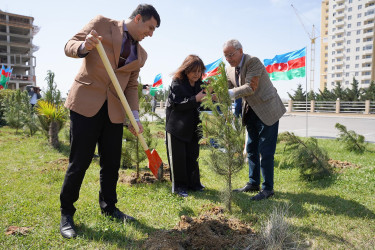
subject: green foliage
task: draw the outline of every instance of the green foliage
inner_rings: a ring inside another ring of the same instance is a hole
[[[62,101],[61,94],[60,90],[57,89],[57,86],[55,82],[54,83],[55,73],[50,70],[48,70],[47,73],[47,75],[45,79],[47,82],[47,89],[46,91],[43,99],[50,103],[51,103],[57,106],[61,105]]]
[[[359,84],[357,80],[353,76],[353,81],[351,85],[351,88],[348,88],[344,91],[346,92],[345,94],[346,96],[345,101],[359,101],[361,97],[361,92],[359,88],[358,89]]]
[[[209,85],[203,86],[206,90],[207,95],[204,99],[202,105],[206,108],[212,111],[212,115],[205,112],[201,112],[202,125],[202,129],[205,136],[209,139],[213,139],[221,148],[215,148],[212,144],[209,148],[210,152],[208,157],[206,160],[208,165],[219,175],[224,176],[227,183],[223,196],[228,210],[231,211],[232,193],[232,179],[233,175],[239,172],[244,166],[244,158],[242,154],[244,143],[244,129],[242,125],[241,120],[235,117],[232,111],[232,102],[228,93],[228,87],[224,64],[222,62],[219,69],[220,76],[210,79],[211,81]],[[212,100],[213,92],[217,98],[217,103]]]
[[[6,122],[4,118],[4,111],[8,108],[5,105],[5,101],[8,96],[14,91],[10,89],[4,89],[0,91],[0,127],[6,125]]]
[[[64,124],[67,119],[68,115],[67,109],[60,105],[56,105],[47,101],[43,100],[39,100],[36,108],[38,115],[39,120],[42,128],[42,130],[49,140],[50,144],[57,149],[59,145],[58,132],[62,129]]]
[[[122,158],[122,168],[131,168],[135,163],[136,169],[136,175],[139,179],[140,163],[147,159],[147,157],[141,144],[139,141],[139,138],[130,133],[131,132],[124,128],[124,133],[123,138],[125,139],[125,143],[123,143]],[[144,138],[146,143],[150,149],[155,148],[157,144],[155,139],[152,136],[149,125],[150,122],[147,119],[147,115],[151,115],[151,105],[146,96],[142,95],[142,86],[140,83],[138,86],[139,108],[140,106],[139,115],[140,120],[141,118],[143,128],[143,132],[142,134]]]
[[[293,166],[299,168],[301,179],[309,181],[316,180],[331,174],[332,169],[328,162],[329,158],[327,152],[323,149],[319,147],[317,139],[309,137],[305,142],[303,141],[292,133],[287,132],[279,135],[279,141],[285,142],[285,149],[284,147],[285,154],[279,164],[280,167],[285,164]]]
[[[319,92],[316,96],[316,100],[319,101],[335,101],[336,99],[335,95],[326,88],[328,87],[325,87],[323,91],[323,93],[319,88]]]
[[[18,133],[18,129],[26,127],[29,128],[30,134],[33,135],[37,130],[37,126],[35,122],[35,119],[32,108],[29,102],[29,97],[26,91],[17,90],[11,92],[6,98],[4,102],[4,115],[6,122],[10,127],[15,128]]]
[[[372,81],[367,89],[361,89],[361,100],[366,100],[375,101],[375,82],[373,81]]]
[[[292,99],[290,100],[297,101],[306,101],[306,93],[307,92],[303,91],[302,86],[303,85],[299,84],[298,83],[297,90],[295,90],[293,95],[292,95],[288,92],[287,92],[289,96]]]
[[[335,123],[335,128],[339,130],[339,136],[337,140],[344,142],[345,147],[347,150],[362,154],[365,150],[366,149],[365,138],[363,135],[360,135],[353,131],[352,130],[348,131],[346,127],[339,123]]]

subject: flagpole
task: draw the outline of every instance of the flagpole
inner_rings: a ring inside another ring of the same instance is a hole
[[[305,80],[306,84],[305,82],[306,94],[306,99],[305,97],[306,101],[305,107],[306,113],[306,138],[308,138],[308,92],[307,85],[308,87],[307,79],[307,75],[305,72]],[[307,65],[306,63],[307,59],[307,55],[305,58],[305,65]],[[307,45],[306,47],[306,56],[307,54]],[[310,66],[311,68],[311,65]]]

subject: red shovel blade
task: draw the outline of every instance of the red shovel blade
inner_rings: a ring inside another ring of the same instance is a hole
[[[148,158],[149,162],[148,166],[151,171],[153,174],[157,179],[161,179],[162,177],[162,170],[163,164],[161,159],[156,150],[154,149],[152,149],[151,153],[150,151],[149,149],[145,151],[145,152]],[[160,168],[161,166],[161,170]]]

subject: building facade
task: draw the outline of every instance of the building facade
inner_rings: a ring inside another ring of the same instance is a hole
[[[323,92],[324,86],[329,90],[334,89],[339,83],[343,88],[351,87],[353,80],[353,76],[359,83],[359,88],[367,88],[375,78],[375,55],[374,51],[375,43],[375,0],[323,0],[321,10],[321,39],[320,88]]]
[[[23,89],[28,85],[36,86],[36,77],[35,75],[36,59],[32,54],[39,49],[33,43],[33,37],[38,32],[39,28],[33,25],[34,17],[25,16],[4,12],[0,10],[0,63],[8,68],[13,68],[11,77],[8,83],[8,87],[11,89]]]

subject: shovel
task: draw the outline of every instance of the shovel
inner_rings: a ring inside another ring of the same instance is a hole
[[[108,58],[100,40],[96,47],[101,59],[110,78],[115,88],[117,94],[121,102],[132,125],[135,129],[140,142],[148,158],[149,162],[148,166],[153,174],[157,179],[161,180],[163,175],[163,164],[161,159],[156,150],[154,148],[151,152],[148,147],[143,136],[139,132],[139,128],[128,103],[118,81],[118,80],[112,68]]]

